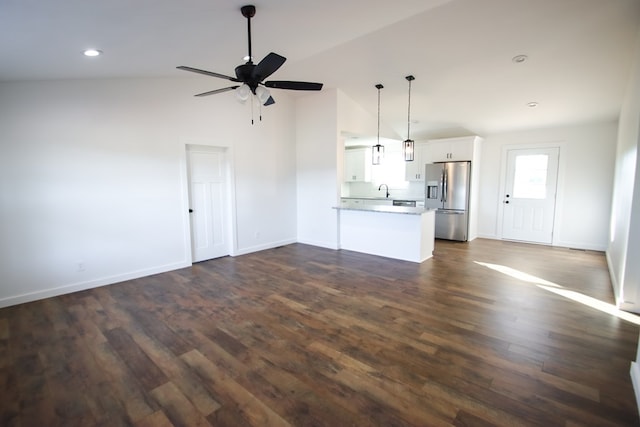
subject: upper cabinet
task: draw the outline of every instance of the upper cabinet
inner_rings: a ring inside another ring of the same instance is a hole
[[[425,142],[415,142],[414,149],[414,160],[409,162],[405,162],[405,180],[410,181],[424,181],[425,164],[429,162],[429,143]]]
[[[371,156],[371,148],[360,147],[358,148],[354,148],[346,149],[344,155],[344,178],[345,182],[371,182],[371,165],[372,161]]]
[[[429,149],[428,158],[425,163],[443,162],[452,161],[470,161],[475,160],[474,155],[477,151],[480,138],[473,136],[471,137],[447,138],[448,139],[432,140],[428,140]]]

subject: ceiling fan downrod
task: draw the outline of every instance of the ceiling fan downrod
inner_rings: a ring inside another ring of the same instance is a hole
[[[255,16],[256,9],[254,5],[246,5],[241,8],[241,12],[243,16],[247,18],[247,22],[248,44],[248,63],[253,63],[252,51],[251,32],[251,18]]]

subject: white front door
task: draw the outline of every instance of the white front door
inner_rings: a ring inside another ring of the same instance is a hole
[[[191,225],[192,261],[196,262],[228,255],[230,253],[227,220],[227,162],[225,150],[211,147],[196,147],[190,146],[187,151],[190,183],[189,188]]]
[[[503,239],[545,244],[552,244],[559,151],[557,146],[548,148],[512,149],[507,151],[507,172],[505,190],[502,201],[504,205],[502,235]]]

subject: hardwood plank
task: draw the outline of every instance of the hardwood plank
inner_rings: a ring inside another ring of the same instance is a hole
[[[196,350],[193,350],[182,355],[181,358],[195,370],[196,370],[201,377],[209,382],[212,388],[221,394],[224,393],[224,399],[229,402],[233,403],[243,415],[254,426],[290,426],[290,424],[257,399],[249,392],[234,380],[228,376],[209,360]]]
[[[142,333],[134,330],[132,336],[134,340],[140,347],[163,372],[180,391],[198,410],[205,417],[222,407],[211,395],[206,388],[197,379],[193,372],[167,348],[153,339],[153,338]]]
[[[168,382],[151,391],[151,395],[156,399],[173,425],[180,426],[208,427],[212,426],[180,391],[173,383]]]
[[[160,411],[157,411],[140,420],[135,423],[135,427],[175,427],[173,423],[168,419],[164,412]]]
[[[118,327],[105,332],[105,335],[111,345],[134,375],[137,381],[141,383],[145,390],[151,390],[169,381],[168,378],[153,362],[135,342],[127,332]]]

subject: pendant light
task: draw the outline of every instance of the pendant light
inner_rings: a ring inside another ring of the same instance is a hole
[[[405,77],[409,83],[408,102],[407,135],[407,139],[403,143],[403,153],[405,161],[414,161],[414,151],[415,145],[414,140],[410,139],[410,116],[411,94],[411,83],[415,78],[411,75]]]
[[[381,164],[381,162],[384,156],[384,147],[380,143],[380,91],[384,86],[381,84],[376,84],[375,86],[378,90],[378,125],[377,144],[373,146],[372,151],[372,164],[377,165]]]

